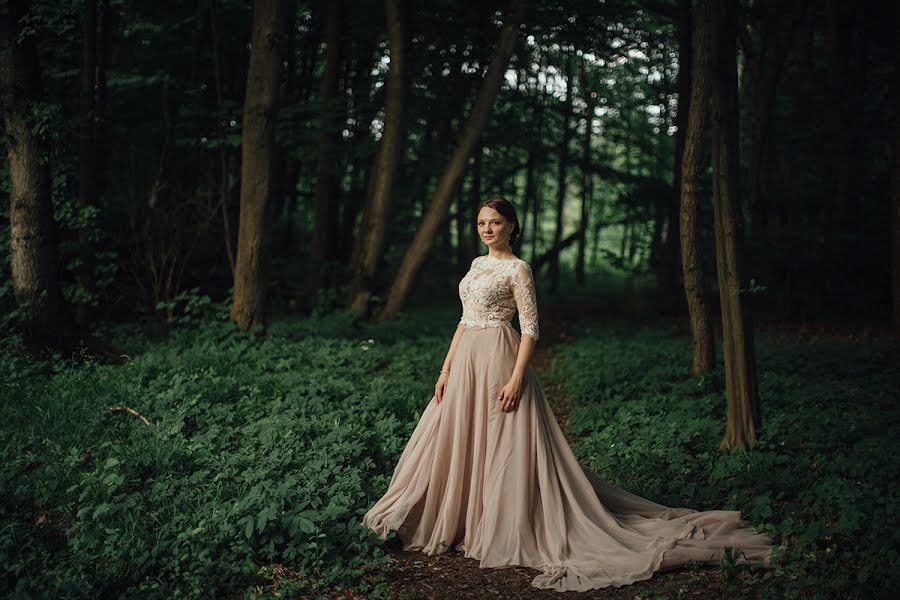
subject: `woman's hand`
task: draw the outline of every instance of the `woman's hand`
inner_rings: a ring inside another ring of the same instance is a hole
[[[443,395],[446,389],[448,378],[449,380],[449,373],[442,372],[435,386],[435,393],[436,403],[439,404],[441,403]]]
[[[506,385],[502,388],[498,399],[501,403],[501,409],[505,412],[510,412],[517,409],[521,395],[521,390],[522,378],[518,376],[513,376]]]

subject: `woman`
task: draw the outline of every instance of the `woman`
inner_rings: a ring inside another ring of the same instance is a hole
[[[476,258],[458,287],[464,310],[436,384],[435,390],[397,464],[387,491],[364,516],[362,524],[385,538],[390,530],[396,530],[406,549],[418,549],[432,556],[454,547],[486,568],[518,565],[542,570],[531,585],[565,592],[624,585],[648,578],[656,571],[683,565],[689,560],[716,563],[726,546],[740,547],[746,560],[759,560],[768,565],[773,548],[770,539],[741,520],[739,511],[699,511],[661,506],[601,480],[580,464],[568,445],[529,362],[539,335],[537,305],[533,276],[528,264],[511,253],[510,246],[521,230],[513,206],[497,196],[482,203],[477,218],[478,234],[490,252]],[[517,309],[522,333],[521,338],[509,322]]]

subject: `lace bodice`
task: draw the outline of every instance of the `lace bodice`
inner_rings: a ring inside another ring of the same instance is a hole
[[[510,322],[517,309],[522,335],[528,334],[536,341],[539,336],[538,315],[535,286],[532,272],[528,263],[520,259],[499,259],[486,255],[475,257],[469,270],[459,283],[459,293],[462,304],[462,317],[459,324],[471,327],[484,327],[497,326]]]

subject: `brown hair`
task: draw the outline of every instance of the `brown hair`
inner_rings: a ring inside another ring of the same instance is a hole
[[[510,246],[518,239],[521,232],[521,228],[517,216],[515,209],[509,201],[500,196],[492,196],[482,202],[478,208],[478,212],[485,206],[492,208],[502,215],[506,220],[513,224],[513,228],[510,237]]]

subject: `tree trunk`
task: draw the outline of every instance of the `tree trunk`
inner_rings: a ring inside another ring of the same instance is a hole
[[[334,0],[327,3],[327,25],[326,62],[320,99],[321,111],[314,205],[315,213],[309,267],[309,276],[307,292],[311,298],[325,283],[324,263],[334,258],[336,244],[337,216],[335,163],[337,142],[335,104],[338,93],[338,84],[341,56],[341,36],[342,0]]]
[[[295,101],[302,104],[307,101],[312,93],[314,68],[318,61],[317,56],[322,34],[318,14],[318,5],[313,5],[311,28],[305,34],[300,54],[299,72],[296,82]],[[277,242],[283,251],[292,252],[295,241],[295,228],[291,218],[297,207],[299,198],[298,183],[303,167],[303,161],[297,159],[292,156],[286,156],[284,162],[284,188],[286,196],[283,208],[283,215],[290,220],[284,231],[283,238]]]
[[[434,235],[446,215],[448,206],[463,173],[466,162],[474,149],[489,118],[493,104],[499,90],[511,55],[514,49],[517,31],[524,15],[526,0],[511,0],[496,50],[483,80],[471,114],[463,127],[456,147],[446,168],[439,181],[414,238],[401,263],[385,305],[377,318],[382,321],[394,318],[400,311],[410,290],[414,278],[432,245]]]
[[[0,15],[0,95],[2,101],[9,169],[10,201],[10,264],[15,302],[26,312],[22,324],[25,344],[35,351],[48,346],[67,348],[71,345],[71,337],[64,333],[62,311],[62,299],[58,289],[56,236],[51,197],[51,171],[44,141],[32,131],[29,122],[31,108],[42,99],[42,88],[37,49],[34,35],[22,35],[21,21],[27,11],[28,2],[9,0]]]
[[[739,204],[738,111],[736,57],[736,0],[712,2],[713,25],[711,61],[711,77],[713,113],[712,130],[713,194],[717,268],[720,295],[727,398],[727,429],[720,449],[727,450],[739,445],[752,445],[762,421],[758,395],[752,323],[744,305],[743,248],[743,223]]]
[[[234,283],[234,294],[231,316],[238,325],[248,330],[265,322],[266,289],[270,242],[272,193],[279,187],[274,170],[275,136],[282,57],[289,17],[286,2],[282,0],[257,0],[254,9],[252,40],[244,103],[239,228]]]
[[[764,230],[768,227],[769,215],[768,185],[776,168],[774,130],[777,85],[793,39],[806,9],[805,2],[792,2],[786,9],[783,3],[768,2],[760,6],[761,20],[758,50],[754,50],[747,24],[741,24],[740,38],[750,77],[754,123],[751,132],[749,179],[747,185],[748,212],[754,225]]]
[[[852,37],[854,4],[846,4],[837,0],[829,0],[826,4],[826,20],[824,42],[827,64],[826,70],[827,100],[825,119],[828,138],[831,146],[830,153],[831,198],[827,222],[829,234],[835,234],[842,227],[850,193],[852,156],[852,149],[849,144],[848,107],[848,66],[851,49],[848,40]],[[843,248],[831,248],[834,254],[843,253]]]
[[[532,144],[530,157],[534,163],[532,166],[532,195],[531,200],[532,208],[531,212],[532,228],[531,249],[530,260],[534,260],[538,255],[538,248],[542,239],[540,223],[541,206],[540,177],[540,163],[538,162],[542,155],[543,151],[543,141],[542,143],[544,129],[543,110],[543,101],[539,98],[536,103],[536,110],[535,119],[537,123],[537,134],[532,141],[533,144],[537,144],[539,152],[538,156],[534,156],[536,150]]]
[[[895,40],[894,95],[894,123],[892,190],[892,219],[890,220],[892,249],[892,269],[893,323],[895,330],[900,331],[900,110],[896,109],[900,101],[900,35]],[[895,8],[895,25],[900,29],[900,8]]]
[[[563,106],[562,119],[562,135],[559,146],[558,155],[558,179],[556,217],[554,236],[554,247],[558,247],[562,238],[564,212],[567,187],[567,171],[569,156],[569,144],[571,136],[571,130],[569,123],[573,110],[573,85],[574,81],[573,72],[573,58],[568,51],[566,57],[565,77],[566,83],[566,98]],[[551,293],[556,293],[559,284],[560,266],[559,253],[554,253],[549,263],[548,273]]]
[[[390,64],[387,76],[384,127],[369,186],[371,191],[363,221],[359,251],[352,284],[351,307],[363,316],[368,316],[368,303],[372,293],[377,267],[383,251],[390,213],[393,185],[403,141],[403,116],[405,101],[406,26],[403,0],[386,0],[385,8],[390,47]]]
[[[676,130],[673,176],[673,195],[669,206],[668,225],[659,272],[657,292],[661,295],[669,294],[676,289],[682,237],[680,232],[683,170],[683,159],[687,133],[689,113],[691,109],[692,81],[693,74],[691,66],[693,58],[692,33],[692,19],[691,0],[679,0],[678,43],[678,105],[676,117]]]
[[[477,223],[478,210],[482,192],[482,169],[484,149],[480,139],[473,154],[471,185],[469,189],[468,199],[466,203],[466,212],[469,214],[468,223],[473,224]],[[481,240],[476,227],[472,226],[467,228],[468,232],[468,249],[467,258],[465,264],[469,264],[473,258],[479,254]]]
[[[595,94],[590,83],[584,61],[582,56],[580,75],[580,79],[582,94],[586,103],[585,115],[586,123],[583,144],[581,173],[582,201],[579,230],[580,236],[576,261],[576,281],[580,286],[585,284],[585,266],[587,242],[587,234],[589,226],[589,209],[593,192],[593,178],[591,168],[591,145],[592,141]]]
[[[456,205],[457,209],[455,214],[456,226],[456,252],[457,272],[458,278],[463,277],[469,268],[469,262],[471,258],[467,262],[467,233],[469,229],[468,211],[465,210],[466,205],[465,196],[465,186],[461,184],[458,189],[456,195]]]
[[[232,278],[235,271],[235,261],[231,226],[229,212],[229,171],[228,151],[224,141],[225,133],[221,124],[221,119],[216,119],[216,127],[217,135],[223,143],[219,144],[218,152],[219,172],[219,202],[221,206],[223,225],[223,234],[227,258]],[[210,0],[209,13],[210,31],[212,47],[213,79],[217,105],[217,109],[221,111],[224,104],[224,97],[221,76],[220,40],[217,27],[216,0]]]
[[[369,205],[369,182],[373,168],[361,161],[355,159],[356,149],[365,145],[369,138],[369,130],[374,114],[374,103],[367,102],[371,85],[370,81],[373,69],[373,60],[378,40],[377,33],[373,30],[370,35],[357,42],[353,81],[350,85],[353,94],[348,94],[348,100],[352,102],[348,108],[348,117],[352,118],[354,124],[350,129],[350,159],[344,167],[350,182],[347,195],[348,199],[343,208],[338,256],[340,261],[351,266],[351,277],[355,271],[364,238],[356,235],[358,214],[362,211],[363,217],[361,228],[365,226],[364,218]],[[348,297],[348,303],[352,303],[353,293]],[[353,287],[351,278],[351,291]]]
[[[86,0],[83,18],[83,35],[82,58],[80,77],[79,128],[79,169],[78,190],[79,204],[84,214],[90,214],[92,208],[98,205],[98,188],[96,158],[96,106],[95,99],[97,56],[97,0]],[[94,254],[90,239],[90,235],[94,220],[82,218],[86,224],[78,229],[79,263],[77,270],[78,282],[85,295],[76,305],[75,320],[80,327],[86,325],[89,319],[91,302],[96,291],[94,272]]]
[[[713,368],[714,356],[714,347],[709,306],[706,301],[702,255],[699,248],[700,234],[698,205],[699,181],[703,163],[704,133],[709,93],[709,67],[712,29],[710,3],[717,0],[697,0],[695,7],[692,40],[692,59],[690,89],[690,97],[685,96],[683,105],[679,107],[679,118],[685,110],[685,127],[683,137],[682,162],[680,166],[680,242],[684,287],[690,318],[693,344],[692,370],[694,374],[709,371]]]

